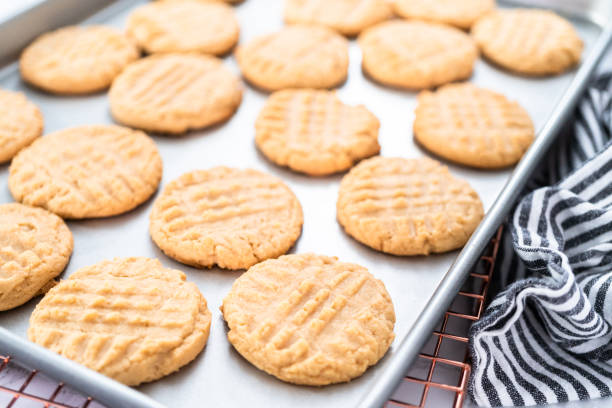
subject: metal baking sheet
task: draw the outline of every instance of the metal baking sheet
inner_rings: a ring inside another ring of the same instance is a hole
[[[385,357],[361,377],[349,383],[319,388],[288,385],[256,369],[233,350],[226,338],[227,329],[218,308],[233,282],[242,273],[216,269],[199,270],[180,264],[165,256],[150,240],[148,232],[148,215],[155,197],[128,214],[105,219],[67,222],[75,237],[74,254],[62,277],[66,277],[79,268],[109,258],[127,256],[143,256],[159,258],[164,265],[185,271],[189,279],[197,284],[207,300],[213,315],[211,333],[206,348],[196,360],[176,373],[156,382],[142,386],[138,390],[169,407],[224,406],[280,406],[303,407],[322,406],[355,407],[403,355],[398,355],[399,346],[431,302],[459,252],[423,257],[397,257],[378,253],[354,241],[342,231],[335,218],[335,204],[341,175],[313,179],[270,164],[257,150],[254,144],[254,121],[267,96],[245,84],[244,99],[237,113],[226,124],[178,137],[152,135],[160,150],[164,163],[164,172],[161,187],[185,172],[220,165],[257,168],[280,177],[293,189],[303,206],[305,222],[302,235],[291,253],[312,252],[338,256],[341,260],[360,263],[384,282],[393,300],[397,317],[395,342]],[[381,120],[380,139],[382,156],[420,157],[427,154],[414,144],[411,132],[417,93],[383,87],[365,78],[361,71],[361,54],[355,40],[350,42],[350,63],[348,81],[338,89],[339,97],[347,103],[364,104]],[[531,114],[537,129],[542,129],[576,76],[576,71],[549,78],[528,78],[511,75],[479,59],[471,81],[478,85],[496,90],[521,103]],[[44,112],[46,133],[72,126],[112,122],[105,93],[79,97],[55,96],[30,88],[19,79],[16,63],[0,70],[0,87],[24,92]],[[278,0],[247,0],[235,8],[241,27],[241,42],[282,27],[282,2]],[[448,163],[452,173],[469,181],[479,194],[488,211],[512,174],[512,169],[493,171],[473,170]],[[102,23],[122,28],[131,8],[146,2],[122,0],[91,17],[85,23]],[[25,339],[29,316],[38,298],[17,309],[0,313],[0,325]],[[589,55],[603,29],[595,21],[585,18],[572,18],[573,22],[585,44],[584,56]],[[7,186],[8,164],[0,167],[0,203],[13,201]],[[95,390],[85,389],[103,402],[118,401],[108,395],[115,389],[106,383]],[[226,56],[225,63],[239,75],[239,71],[233,56]],[[471,250],[480,251],[475,242]],[[115,387],[119,395],[122,388]]]

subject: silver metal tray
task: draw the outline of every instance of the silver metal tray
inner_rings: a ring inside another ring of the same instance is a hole
[[[190,170],[221,165],[256,168],[279,176],[293,189],[303,206],[305,220],[303,232],[292,252],[313,252],[338,256],[342,260],[355,262],[365,266],[386,284],[394,303],[397,317],[396,339],[386,356],[361,377],[349,383],[320,388],[288,385],[258,370],[236,353],[226,339],[226,327],[218,308],[239,272],[219,270],[197,270],[175,262],[162,254],[149,238],[148,221],[152,200],[125,215],[105,219],[68,222],[76,240],[74,253],[63,278],[79,268],[109,258],[124,256],[158,257],[164,265],[185,271],[189,279],[197,284],[207,300],[213,315],[211,334],[205,349],[196,360],[176,373],[161,380],[136,388],[152,399],[25,341],[29,316],[38,298],[13,311],[0,313],[0,350],[63,380],[111,407],[147,407],[164,405],[169,407],[230,406],[352,407],[357,405],[375,407],[382,405],[454,296],[470,268],[475,262],[566,117],[612,35],[612,24],[605,31],[600,24],[610,20],[589,5],[583,14],[569,15],[586,45],[581,69],[557,77],[533,79],[508,74],[481,60],[477,64],[471,82],[500,92],[520,102],[530,113],[539,131],[537,140],[516,170],[480,171],[449,164],[452,173],[469,181],[479,194],[489,214],[463,251],[425,257],[395,257],[375,252],[349,238],[335,221],[335,203],[341,175],[323,178],[309,178],[272,165],[256,150],[253,140],[255,119],[267,96],[245,85],[244,100],[235,116],[223,125],[177,137],[153,135],[165,163],[161,189],[171,180]],[[417,94],[383,87],[365,78],[360,69],[361,55],[356,42],[351,40],[349,78],[337,92],[345,102],[365,104],[381,120],[380,139],[383,156],[419,157],[425,154],[412,141],[412,123]],[[79,97],[53,96],[28,87],[19,78],[15,62],[0,70],[0,87],[23,91],[44,112],[46,133],[76,125],[112,122],[105,93]],[[40,32],[68,23],[53,3],[84,13],[94,3],[71,0],[49,0],[43,5],[47,10],[34,9],[0,26],[0,61]],[[248,0],[235,8],[241,24],[241,43],[259,35],[282,27],[282,2],[278,0]],[[121,0],[88,18],[85,23],[103,23],[122,28],[130,9],[144,2]],[[0,166],[0,203],[13,201],[7,186],[8,165]],[[224,62],[239,74],[234,58],[227,56]]]

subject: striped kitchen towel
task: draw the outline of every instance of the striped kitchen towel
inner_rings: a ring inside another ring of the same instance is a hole
[[[612,396],[612,72],[598,78],[587,92],[578,107],[572,129],[553,150],[534,181],[541,186],[522,198],[508,222],[501,248],[501,259],[494,278],[501,290],[486,310],[482,319],[473,325],[470,332],[470,346],[473,368],[468,391],[479,406],[523,406]]]

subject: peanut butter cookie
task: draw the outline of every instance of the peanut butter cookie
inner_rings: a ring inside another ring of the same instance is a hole
[[[135,385],[156,380],[173,372],[192,361],[204,348],[210,332],[211,316],[206,301],[195,284],[186,281],[185,275],[181,271],[164,268],[158,260],[145,258],[117,258],[80,269],[51,289],[37,306],[31,316],[28,336],[30,340],[53,351],[127,385]]]
[[[425,158],[415,159],[376,157],[364,161],[353,168],[342,180],[337,203],[337,217],[346,232],[358,241],[376,250],[396,255],[424,255],[448,251],[462,247],[467,241],[480,222],[483,216],[483,206],[476,192],[464,181],[453,177],[445,166],[434,160]]]
[[[376,364],[387,351],[394,338],[393,330],[395,317],[392,301],[382,282],[371,275],[366,268],[355,264],[340,262],[336,258],[312,254],[286,255],[257,264],[237,279],[223,302],[222,311],[229,328],[228,339],[240,354],[258,368],[286,382],[308,385],[324,385],[348,381],[363,374],[369,366]]]
[[[277,257],[287,252],[299,237],[303,221],[302,209],[295,195],[280,179],[258,171],[249,169],[244,170],[224,167],[189,172],[169,183],[155,201],[150,217],[150,232],[153,240],[165,254],[181,262],[198,267],[211,267],[215,265],[228,269],[245,269],[262,260]]]
[[[380,148],[378,141],[379,120],[363,106],[350,106],[343,103],[332,91],[306,89],[278,91],[271,95],[259,115],[255,124],[256,132],[255,140],[258,147],[270,160],[281,166],[287,166],[293,170],[316,176],[330,174],[348,169],[358,160],[378,154]]]

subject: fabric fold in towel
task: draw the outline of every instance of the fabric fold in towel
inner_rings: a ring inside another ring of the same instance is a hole
[[[612,143],[612,72],[600,77],[587,92],[577,109],[572,133],[553,150],[536,180],[539,185],[549,185],[531,192],[522,199],[507,224],[501,249],[501,258],[494,279],[502,290],[486,309],[482,319],[473,325],[470,332],[470,349],[473,366],[468,392],[479,406],[523,406],[612,396]]]

